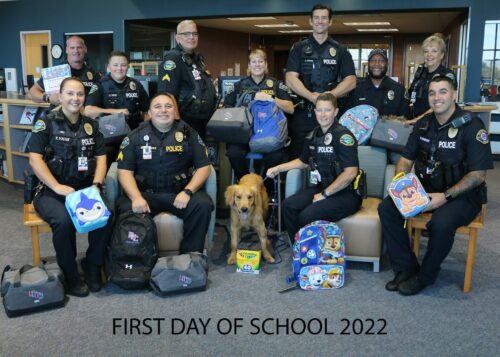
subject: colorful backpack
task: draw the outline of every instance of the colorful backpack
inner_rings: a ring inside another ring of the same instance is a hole
[[[405,219],[411,217],[418,215],[421,212],[429,205],[430,201],[429,197],[415,174],[411,173],[406,174],[400,173],[393,178],[391,182],[387,187],[387,191],[393,200],[397,208]]]
[[[249,141],[249,145],[252,152],[263,153],[267,153],[278,150],[284,147],[288,137],[287,120],[285,115],[278,107],[274,101],[263,101],[257,100],[250,103],[249,107],[253,116],[253,133]]]
[[[370,138],[372,132],[374,127],[377,122],[378,118],[378,113],[377,109],[369,105],[362,104],[351,108],[344,113],[339,120],[340,125],[341,124],[351,131],[356,138],[359,145],[363,145],[367,143]]]
[[[343,286],[344,282],[345,264],[345,247],[343,231],[334,223],[326,221],[316,221],[301,228],[295,237],[295,243],[293,247],[293,269],[294,277],[302,289],[309,290],[339,288]]]
[[[66,196],[65,203],[66,208],[78,233],[87,233],[93,230],[104,227],[107,223],[111,213],[105,204],[98,190],[94,185],[86,188],[73,192]]]

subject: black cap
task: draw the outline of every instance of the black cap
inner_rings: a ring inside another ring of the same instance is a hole
[[[385,50],[384,50],[380,48],[375,48],[369,53],[368,57],[368,61],[370,61],[370,60],[374,55],[378,54],[382,56],[387,62],[388,60],[388,58],[386,53]]]

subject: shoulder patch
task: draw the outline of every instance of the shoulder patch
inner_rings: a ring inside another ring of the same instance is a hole
[[[122,142],[120,146],[120,150],[122,150],[130,144],[130,140],[129,137],[125,137]]]
[[[353,146],[355,141],[354,140],[353,136],[350,134],[343,134],[340,138],[340,143],[345,146]]]
[[[201,146],[205,146],[205,144],[199,134],[198,137],[198,142]]]
[[[280,82],[279,85],[279,89],[283,90],[287,92],[291,91],[290,90],[284,83]]]
[[[168,71],[172,70],[176,68],[176,66],[175,62],[171,60],[167,60],[166,62],[165,60],[164,67],[163,65],[164,70]]]
[[[93,84],[89,92],[89,95],[97,91],[98,89],[98,88],[97,84]]]
[[[476,136],[476,140],[483,144],[488,144],[489,142],[489,138],[487,133],[485,129],[481,129],[477,132]]]
[[[39,119],[39,120],[36,121],[33,127],[32,132],[35,133],[42,131],[46,129],[46,125],[44,121]]]

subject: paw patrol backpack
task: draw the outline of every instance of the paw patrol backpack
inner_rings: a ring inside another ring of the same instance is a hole
[[[301,228],[295,237],[295,243],[293,247],[293,271],[294,277],[300,287],[305,290],[329,289],[342,287],[344,283],[345,263],[345,247],[343,231],[334,223],[326,221],[316,221]]]

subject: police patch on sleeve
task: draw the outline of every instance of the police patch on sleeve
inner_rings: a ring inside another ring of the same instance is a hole
[[[169,71],[170,71],[176,68],[176,66],[175,62],[171,60],[167,60],[166,62],[165,60],[164,66],[164,70]]]
[[[98,89],[98,88],[97,84],[93,84],[89,92],[89,95],[97,91]]]
[[[199,134],[198,137],[198,142],[201,146],[205,146],[205,144]]]
[[[122,142],[120,146],[120,150],[122,150],[129,145],[130,142],[129,137],[125,137],[122,141]]]
[[[488,134],[487,133],[485,129],[481,129],[477,132],[476,136],[476,140],[483,144],[488,144],[489,142]]]
[[[162,81],[166,80],[166,81],[170,82],[170,76],[167,74],[165,74],[162,79]]]
[[[36,133],[42,131],[46,129],[46,125],[44,121],[42,120],[37,120],[34,125],[32,131],[34,133]]]
[[[340,139],[340,143],[345,146],[353,146],[354,144],[354,138],[349,134],[343,134]]]

